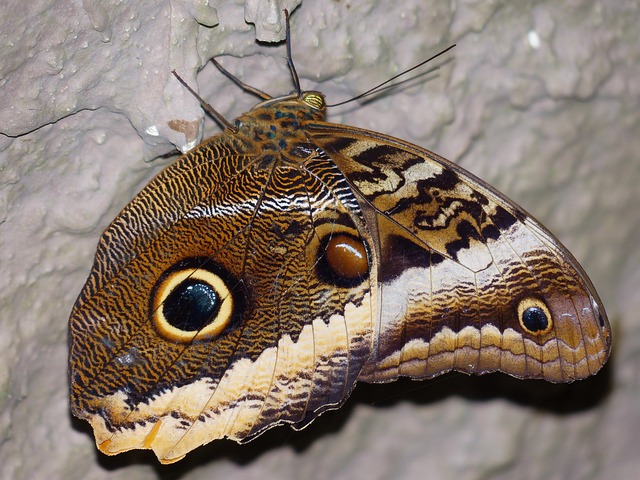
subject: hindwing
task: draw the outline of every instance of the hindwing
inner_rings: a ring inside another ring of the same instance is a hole
[[[498,370],[520,378],[542,378],[554,382],[564,382],[587,377],[597,372],[607,359],[610,340],[609,326],[600,301],[590,281],[572,255],[537,221],[494,189],[454,164],[430,152],[397,139],[357,128],[324,123],[311,127],[313,140],[335,161],[356,194],[373,235],[378,273],[376,281],[378,294],[374,350],[359,379],[369,381],[389,381],[399,376],[430,377],[452,370],[474,373],[485,373]]]

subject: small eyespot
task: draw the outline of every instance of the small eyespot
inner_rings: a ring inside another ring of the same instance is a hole
[[[330,236],[322,243],[323,247],[319,253],[321,257],[320,265],[322,277],[326,280],[339,286],[353,286],[362,282],[369,272],[369,263],[367,251],[365,245],[361,239],[352,235],[343,233],[338,233]]]
[[[167,271],[160,279],[154,288],[151,306],[151,314],[153,322],[160,334],[167,339],[183,343],[187,343],[197,339],[211,338],[219,335],[232,319],[234,311],[234,298],[225,279],[212,270],[188,266],[182,266]]]
[[[546,304],[541,300],[533,297],[529,297],[520,301],[517,308],[519,322],[524,331],[533,335],[539,335],[549,333],[553,327],[553,318]]]

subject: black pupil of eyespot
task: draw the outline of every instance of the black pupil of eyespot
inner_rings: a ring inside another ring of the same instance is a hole
[[[220,301],[217,292],[207,283],[197,280],[185,280],[175,288],[167,297],[163,305],[163,313],[168,322],[174,327],[184,331],[197,331],[203,328],[212,321],[220,305]]]
[[[548,326],[548,320],[547,316],[544,311],[540,308],[536,307],[528,307],[523,313],[523,323],[527,329],[534,332],[546,330]]]

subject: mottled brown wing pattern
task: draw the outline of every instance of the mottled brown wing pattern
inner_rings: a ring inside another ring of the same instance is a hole
[[[215,438],[247,440],[269,427],[283,422],[304,425],[325,409],[338,406],[346,399],[370,353],[372,327],[368,251],[359,270],[336,273],[324,254],[343,236],[361,243],[360,232],[365,230],[356,199],[335,164],[326,158],[316,158],[301,130],[290,127],[290,121],[311,111],[297,100],[274,108],[258,109],[239,119],[244,127],[236,134],[227,131],[193,150],[157,176],[117,217],[101,238],[93,270],[70,318],[70,369],[71,399],[73,414],[91,421],[99,448],[108,455],[136,448],[152,448],[164,463],[176,461],[194,448]],[[221,307],[204,311],[208,319],[186,314],[186,291],[205,290],[195,300],[207,300],[209,285]]]
[[[610,332],[606,315],[591,282],[571,254],[534,219],[493,189],[460,168],[435,154],[393,138],[360,129],[338,125],[320,124],[310,128],[313,140],[334,160],[348,180],[377,236],[375,254],[379,265],[377,282],[380,308],[376,318],[376,346],[360,377],[364,381],[389,381],[401,375],[417,378],[430,377],[452,370],[474,373],[485,373],[498,370],[520,378],[542,378],[554,382],[566,382],[594,375],[607,360],[610,346]]]
[[[266,101],[236,120],[235,127],[209,139],[162,172],[123,210],[101,237],[92,272],[73,309],[69,323],[71,408],[75,415],[91,422],[99,449],[109,455],[136,448],[152,449],[163,464],[176,461],[198,446],[223,437],[245,442],[268,428],[285,422],[302,428],[323,411],[342,405],[357,381],[388,381],[398,376],[429,377],[451,370],[480,373],[498,370],[517,376],[568,382],[595,373],[609,356],[610,334],[606,316],[588,279],[568,252],[530,217],[466,172],[431,153],[387,136],[324,122],[324,98],[316,91]]]

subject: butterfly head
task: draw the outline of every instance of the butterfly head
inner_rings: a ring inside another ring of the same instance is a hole
[[[287,95],[271,98],[257,104],[251,111],[252,112],[264,108],[272,108],[276,107],[280,110],[289,112],[290,111],[307,116],[313,117],[317,120],[324,120],[326,113],[326,103],[324,94],[318,91],[305,91],[298,93],[295,91]]]

